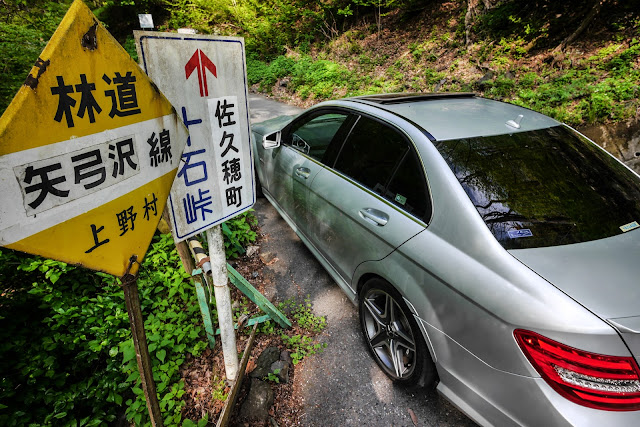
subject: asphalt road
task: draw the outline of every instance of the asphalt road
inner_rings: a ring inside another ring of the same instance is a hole
[[[377,366],[368,352],[360,331],[357,308],[350,302],[297,236],[265,198],[257,200],[255,208],[261,229],[265,236],[261,250],[262,256],[273,257],[273,261],[264,270],[276,287],[267,292],[280,301],[293,297],[300,301],[309,296],[315,314],[327,317],[327,327],[319,339],[328,345],[322,353],[309,357],[301,374],[296,377],[295,391],[303,397],[305,415],[304,424],[311,426],[415,426],[410,413],[413,412],[419,426],[476,426],[473,422],[434,391],[408,392],[393,384]],[[286,105],[255,95],[250,95],[251,121],[255,123],[284,114],[296,114],[300,109]]]

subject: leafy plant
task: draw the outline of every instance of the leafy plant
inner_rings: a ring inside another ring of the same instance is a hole
[[[182,424],[182,427],[205,427],[207,426],[209,421],[208,418],[208,414],[205,415],[205,416],[196,423],[188,419],[185,419]]]
[[[307,356],[315,354],[324,350],[328,344],[325,343],[318,343],[314,342],[313,338],[309,336],[298,334],[291,336],[289,336],[283,333],[281,337],[286,347],[290,352],[293,364],[296,365]]]
[[[0,425],[54,424],[59,425],[95,425],[113,423],[118,412],[124,409],[127,419],[139,426],[149,420],[142,390],[122,290],[114,277],[101,273],[93,273],[68,264],[0,249],[0,277],[6,290],[0,294],[0,315],[4,325],[0,332],[0,402],[13,412],[0,411]],[[181,266],[170,235],[155,236],[153,243],[142,265],[138,282],[141,305],[161,410],[167,425],[180,423],[184,389],[178,370],[187,352],[198,356],[206,346],[199,321],[199,311],[194,290]]]
[[[250,244],[256,240],[257,236],[256,232],[252,230],[252,226],[257,226],[257,219],[253,213],[252,209],[223,223],[222,228],[225,242],[225,250],[227,259],[233,259],[245,253],[245,248]]]
[[[25,26],[0,22],[0,57],[4,58],[0,66],[0,111],[3,111],[9,104],[24,82],[28,74],[31,70],[40,53],[44,48],[46,44],[43,32]]]
[[[217,400],[224,402],[227,398],[227,393],[225,393],[225,389],[226,385],[224,379],[220,378],[219,380],[216,376],[212,382],[212,386],[213,390],[212,393],[212,399]]]
[[[312,305],[308,296],[303,303],[298,303],[291,299],[285,300],[282,306],[284,310],[290,314],[298,325],[299,326],[304,329],[314,333],[318,333],[325,329],[326,325],[326,318],[323,316],[316,316],[312,310]]]
[[[276,369],[272,372],[270,372],[262,379],[264,380],[277,383],[279,384],[280,382],[278,375],[280,371],[280,369]]]

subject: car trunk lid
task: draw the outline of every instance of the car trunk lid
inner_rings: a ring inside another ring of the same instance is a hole
[[[640,258],[640,230],[635,230],[613,237],[577,244],[531,249],[509,250],[511,254],[538,274],[601,318],[607,320],[621,335],[638,361],[640,357]]]
[[[620,334],[632,353],[635,357],[637,362],[640,363],[640,316],[634,316],[632,317],[609,319],[608,321]]]

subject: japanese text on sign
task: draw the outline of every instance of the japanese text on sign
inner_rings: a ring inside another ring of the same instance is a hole
[[[84,252],[89,254],[99,247],[110,242],[109,238],[100,239],[99,234],[102,232],[108,233],[105,227],[119,231],[119,236],[123,236],[129,232],[134,232],[136,223],[136,220],[144,220],[149,221],[153,217],[158,216],[157,204],[158,200],[154,192],[150,197],[145,197],[144,202],[140,201],[138,205],[132,205],[125,209],[119,212],[114,212],[113,218],[110,223],[97,225],[92,223],[90,226],[90,232],[93,238],[93,245]],[[138,218],[138,213],[142,213],[142,218]]]
[[[219,98],[212,98],[208,100],[209,112],[213,115],[211,119],[212,137],[216,150],[215,154],[218,176],[218,180],[222,193],[223,209],[228,210],[240,207],[250,196],[247,190],[247,182],[241,167],[245,155],[243,147],[248,145],[243,143],[238,116],[237,97],[233,96]]]
[[[14,167],[14,173],[20,185],[23,196],[25,212],[30,216],[60,205],[70,202],[118,183],[140,173],[140,161],[149,161],[152,168],[172,159],[170,135],[169,130],[163,129],[157,133],[153,132],[148,141],[151,147],[148,153],[136,153],[135,136],[124,137],[58,156]]]
[[[65,82],[64,76],[56,76],[57,85],[50,88],[51,96],[58,96],[58,106],[53,119],[59,123],[64,119],[68,128],[75,127],[73,108],[78,105],[74,116],[84,120],[86,116],[90,123],[95,123],[97,114],[101,114],[103,109],[96,99],[94,92],[100,93],[101,104],[110,106],[108,114],[110,118],[128,116],[141,113],[138,103],[136,88],[135,84],[136,78],[130,70],[125,73],[115,72],[113,77],[103,73],[102,80],[109,89],[101,91],[96,91],[96,82],[88,82],[86,74],[80,74],[77,81]]]

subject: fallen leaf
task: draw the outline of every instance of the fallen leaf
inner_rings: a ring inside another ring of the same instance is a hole
[[[418,419],[416,415],[413,410],[409,408],[408,411],[412,420],[413,423],[415,427],[418,427]]]

